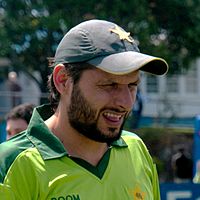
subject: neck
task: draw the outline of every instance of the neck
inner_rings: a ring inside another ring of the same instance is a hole
[[[108,145],[105,143],[101,143],[93,141],[89,139],[84,136],[80,135],[80,136],[72,138],[71,136],[70,139],[67,137],[63,140],[63,144],[69,155],[75,157],[80,158],[95,166],[98,164],[102,157],[108,149]],[[82,138],[79,138],[80,137]]]
[[[54,115],[51,117],[46,121],[45,122],[48,127],[60,140],[63,144],[66,150],[69,155],[75,157],[80,158],[95,166],[98,164],[102,157],[108,149],[108,147],[107,143],[102,143],[94,141],[82,135],[75,130],[65,121],[65,123],[60,123],[60,119],[59,121],[57,115]]]

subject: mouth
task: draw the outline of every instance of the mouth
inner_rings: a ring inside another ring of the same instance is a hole
[[[122,113],[118,113],[109,111],[111,112],[106,111],[108,112],[104,112],[103,114],[104,118],[107,122],[108,123],[111,125],[121,125],[122,121],[123,123],[124,115],[126,114]]]

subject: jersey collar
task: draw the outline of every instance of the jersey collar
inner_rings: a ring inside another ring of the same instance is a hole
[[[44,121],[48,119],[52,114],[53,116],[53,111],[50,105],[46,104],[45,104],[34,109],[32,117],[27,130],[27,136],[29,139],[34,145],[37,148],[41,155],[44,160],[57,158],[60,157],[64,156],[68,154],[65,149],[63,145],[60,141],[48,128],[45,124]],[[126,147],[128,146],[125,141],[121,137],[120,139],[112,143],[111,146],[116,147],[114,146],[121,147]]]

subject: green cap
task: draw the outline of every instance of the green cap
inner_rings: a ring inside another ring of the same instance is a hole
[[[165,74],[168,70],[168,65],[164,59],[140,53],[139,49],[136,43],[132,37],[126,31],[116,24],[114,23],[103,20],[90,20],[81,23],[70,30],[65,35],[58,46],[55,56],[54,60],[55,60],[54,66],[60,63],[67,63],[86,62],[93,65],[98,68],[102,70],[112,74],[121,75],[129,73],[139,69],[153,74],[160,75]]]

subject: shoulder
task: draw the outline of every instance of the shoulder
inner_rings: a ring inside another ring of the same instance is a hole
[[[19,134],[9,140],[4,142],[0,144],[0,183],[2,182],[8,170],[19,154],[27,149],[31,147],[31,144],[27,138],[24,131],[24,133]]]
[[[122,134],[122,138],[126,143],[127,144],[129,149],[133,152],[136,152],[147,155],[149,156],[149,152],[146,146],[143,141],[137,134],[127,131],[123,131]]]
[[[137,142],[135,143],[139,142],[143,143],[142,139],[136,134],[135,133],[123,130],[122,133],[121,137],[126,141],[124,142]]]
[[[26,138],[26,133],[25,131],[23,132],[19,134],[18,134],[10,139],[0,144],[0,160],[3,160],[1,159],[7,156],[12,155],[16,153],[17,154],[21,151],[28,146],[29,146],[29,141],[27,137]]]
[[[137,158],[137,161],[141,163],[147,167],[147,169],[150,165],[153,170],[153,160],[151,155],[147,147],[143,141],[139,136],[134,133],[129,132],[127,131],[123,131],[122,135],[122,139],[124,140],[128,147],[128,151],[130,154],[133,160],[134,163],[136,158]]]

